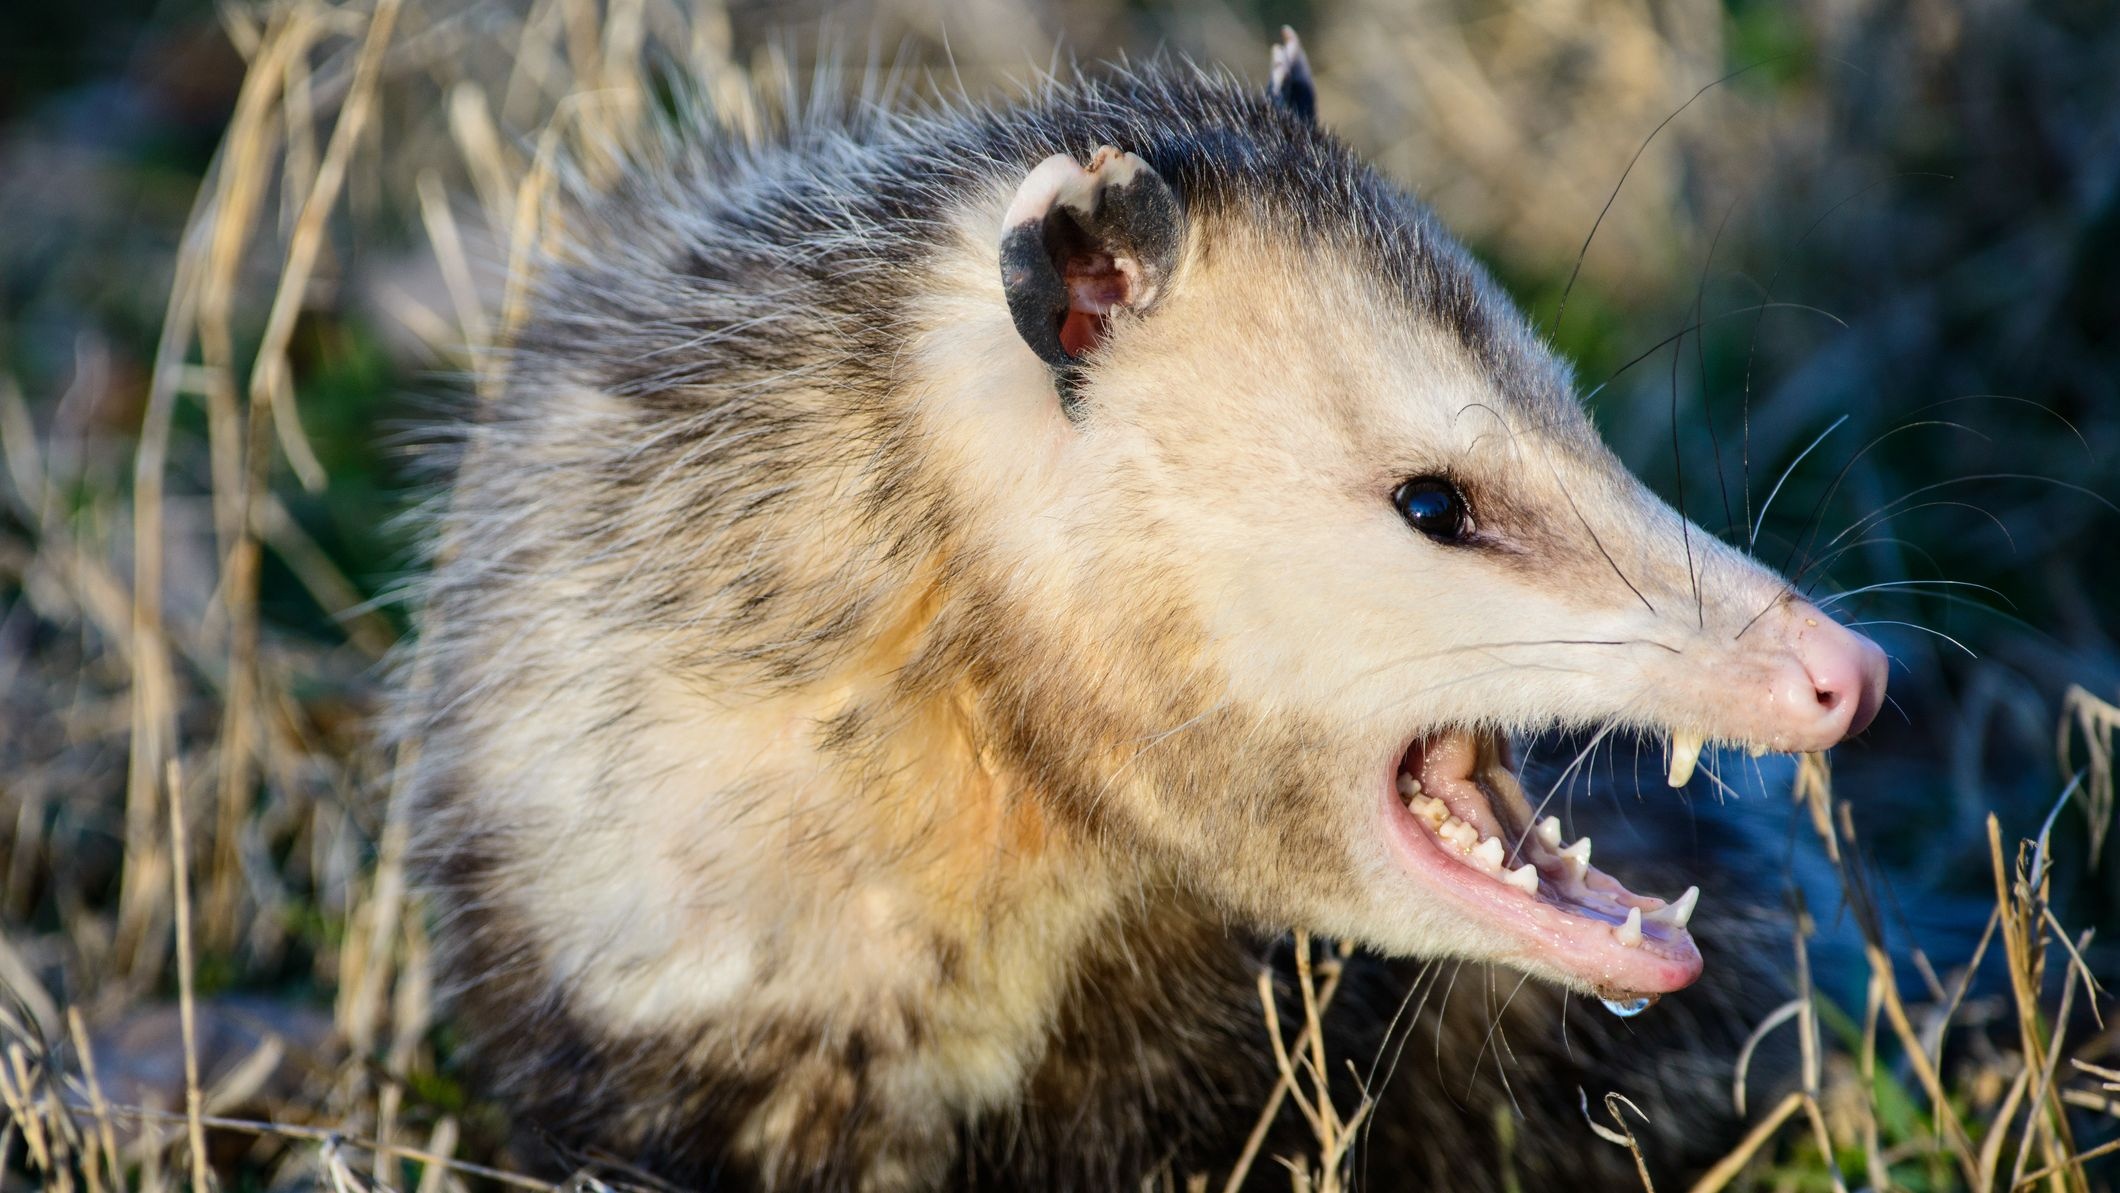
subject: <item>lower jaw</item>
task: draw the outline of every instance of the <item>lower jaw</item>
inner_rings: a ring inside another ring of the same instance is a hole
[[[1445,734],[1415,744],[1405,755],[1422,788],[1411,800],[1397,790],[1408,765],[1396,768],[1382,808],[1385,836],[1402,871],[1422,888],[1437,914],[1454,915],[1474,931],[1463,934],[1478,943],[1475,959],[1495,961],[1619,1003],[1649,998],[1684,988],[1699,977],[1703,961],[1685,924],[1691,913],[1691,896],[1674,903],[1635,894],[1587,862],[1587,840],[1562,849],[1557,840],[1557,823],[1540,830],[1507,764],[1500,739]],[[1449,841],[1437,830],[1438,803],[1454,818]],[[1536,876],[1536,891],[1524,890],[1527,864]],[[1467,827],[1482,839],[1469,845]]]

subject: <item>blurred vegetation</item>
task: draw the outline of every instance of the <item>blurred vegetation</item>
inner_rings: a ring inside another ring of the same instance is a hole
[[[1897,711],[1841,757],[1832,789],[1789,805],[1787,767],[1729,781],[1795,824],[1821,804],[1847,820],[1790,833],[1789,889],[1804,902],[1818,989],[1804,1020],[1831,1046],[1805,1115],[1818,1124],[1776,1134],[1742,1179],[1756,1188],[1833,1188],[1836,1173],[1915,1189],[1970,1183],[1937,1142],[1955,1115],[1977,1144],[2009,1138],[2003,1177],[2052,1163],[2014,1145],[2044,1097],[2097,1147],[2113,1134],[2099,1069],[2026,1065],[2051,1028],[2072,1059],[2111,1068],[2119,1039],[2068,975],[2120,976],[2116,942],[2093,933],[2040,969],[1988,938],[2011,906],[2052,912],[2035,926],[2040,958],[2051,936],[2120,923],[2120,883],[2099,863],[2113,721],[2092,696],[2120,694],[2120,14],[2106,3],[1941,0],[876,0],[851,5],[584,0],[412,4],[93,1],[0,7],[0,979],[50,1092],[75,1037],[92,1040],[113,1100],[182,1109],[171,1097],[169,1001],[187,971],[200,1002],[201,1080],[227,1112],[379,1140],[390,1148],[490,1158],[498,1132],[472,1092],[457,1088],[422,976],[423,933],[405,912],[392,850],[387,762],[362,750],[361,718],[406,616],[396,597],[414,557],[405,515],[419,494],[410,429],[467,390],[482,329],[500,313],[515,197],[534,178],[542,138],[563,95],[597,91],[583,122],[624,116],[644,70],[681,68],[738,87],[803,77],[817,47],[902,54],[977,94],[1003,94],[1055,48],[1083,62],[1165,48],[1260,78],[1268,29],[1296,25],[1311,48],[1324,120],[1436,206],[1577,363],[1585,392],[1620,454],[1695,519],[1748,542],[1886,644]],[[347,103],[373,12],[398,12],[322,235],[276,346],[267,312]],[[361,1167],[383,1182],[440,1181],[441,1168],[216,1132],[215,1157],[244,1182]],[[1949,1116],[1887,1030],[1884,1064],[1863,1065],[1883,941],[1897,995],[1940,1037],[1948,1024]],[[182,1126],[126,1127],[135,1184],[182,1180]],[[212,252],[209,286],[178,268],[186,230],[224,227],[244,185],[255,218]],[[267,109],[224,145],[247,72],[282,45]],[[177,861],[197,891],[193,964],[177,962],[171,892]],[[18,1144],[35,1122],[26,1068],[11,1075]],[[174,353],[161,349],[173,295],[192,294]],[[2042,841],[2027,870],[1989,839]],[[142,450],[161,393],[166,450]]]

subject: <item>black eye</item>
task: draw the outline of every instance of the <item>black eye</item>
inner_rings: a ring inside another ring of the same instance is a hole
[[[1410,526],[1431,538],[1444,543],[1462,542],[1471,532],[1470,511],[1462,495],[1454,484],[1441,477],[1425,476],[1411,479],[1401,484],[1392,495],[1393,505]]]

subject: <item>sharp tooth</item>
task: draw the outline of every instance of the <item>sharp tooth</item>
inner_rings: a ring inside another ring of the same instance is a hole
[[[1535,868],[1527,863],[1507,872],[1504,882],[1528,894],[1536,895],[1538,878]]]
[[[1749,756],[1755,759],[1762,757],[1768,752],[1767,747],[1764,743],[1755,742],[1749,744],[1747,748]]]
[[[1572,890],[1580,891],[1588,870],[1591,853],[1591,838],[1585,837],[1573,842],[1559,852],[1565,872],[1567,886]]]
[[[1661,910],[1659,914],[1668,914],[1669,922],[1682,929],[1688,924],[1698,902],[1699,890],[1698,886],[1691,886],[1673,903]]]
[[[1493,837],[1485,837],[1480,839],[1473,853],[1473,857],[1489,870],[1498,869],[1503,861],[1504,851],[1500,839]]]
[[[1668,785],[1675,788],[1684,786],[1692,777],[1704,740],[1702,734],[1687,732],[1674,732],[1671,739],[1671,754],[1668,778]]]
[[[1639,907],[1631,907],[1625,922],[1613,930],[1620,945],[1624,947],[1638,947],[1642,939],[1642,916]]]
[[[1535,827],[1535,833],[1538,840],[1549,848],[1558,848],[1562,837],[1562,826],[1556,817],[1549,816],[1538,821]]]
[[[1397,777],[1397,788],[1401,797],[1409,799],[1421,793],[1421,786],[1418,780],[1409,774],[1401,772]]]

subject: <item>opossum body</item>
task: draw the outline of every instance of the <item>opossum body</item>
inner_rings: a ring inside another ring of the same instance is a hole
[[[1667,1002],[1620,1041],[1560,1037],[1558,986],[1618,998],[1670,993],[1699,976],[1692,903],[1633,894],[1527,803],[1509,768],[1509,734],[1605,724],[1672,735],[1674,782],[1706,741],[1820,750],[1866,723],[1883,691],[1877,651],[1651,497],[1597,441],[1558,362],[1430,215],[1312,123],[1308,69],[1286,41],[1267,94],[1185,69],[1054,84],[1023,105],[811,123],[764,147],[734,143],[702,121],[653,133],[615,184],[584,191],[557,222],[561,249],[537,271],[500,395],[470,430],[437,540],[424,632],[397,710],[443,978],[480,1070],[535,1139],[689,1184],[736,1188],[1113,1187],[1232,1163],[1276,1076],[1256,998],[1269,942],[1298,927],[1413,961],[1355,960],[1332,1015],[1335,1056],[1367,1063],[1416,973],[1466,986],[1408,1009],[1406,1054],[1480,1058],[1509,1077],[1468,1090],[1416,1058],[1385,1089],[1363,1163],[1380,1184],[1632,1180],[1632,1161],[1582,1126],[1578,1089],[1623,1088],[1652,1115],[1656,1163],[1682,1169],[1718,1142],[1716,1067],[1671,1043],[1727,1045],[1746,1025],[1712,984]],[[1506,1125],[1537,1148],[1497,1152]]]

